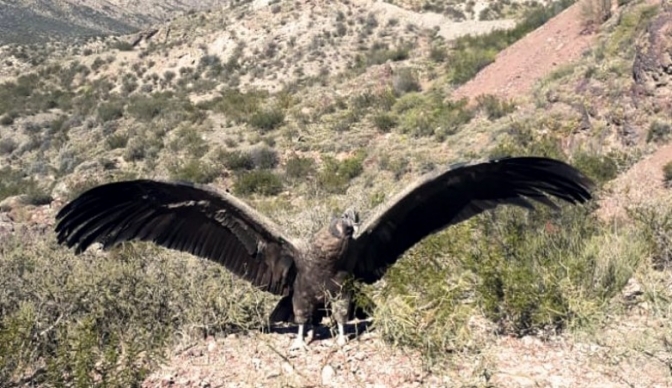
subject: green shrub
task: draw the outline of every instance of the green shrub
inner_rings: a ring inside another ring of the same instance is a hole
[[[264,133],[276,129],[282,125],[283,125],[285,119],[285,115],[284,111],[279,108],[275,107],[268,109],[262,109],[251,115],[247,120],[248,123],[254,127],[262,131]]]
[[[449,73],[449,81],[454,84],[459,85],[463,84],[472,79],[477,73],[495,60],[498,50],[494,49],[474,48],[470,49],[464,49],[460,50],[459,54],[453,54],[448,58]]]
[[[97,112],[98,117],[101,122],[106,122],[118,119],[123,117],[123,104],[119,101],[111,101],[99,105]]]
[[[440,93],[433,93],[429,95],[417,95],[413,93],[400,98],[394,106],[394,110],[399,113],[399,130],[403,133],[407,133],[415,137],[431,136],[436,135],[442,137],[453,134],[459,131],[460,127],[470,122],[474,115],[473,110],[467,107],[467,100],[463,99],[458,101],[444,101]]]
[[[412,92],[419,92],[421,88],[419,81],[416,75],[411,69],[407,68],[403,68],[397,70],[394,75],[392,81],[392,86],[397,96],[400,96],[407,93]]]
[[[0,139],[0,155],[2,155],[11,154],[18,146],[18,145],[14,139],[10,138]]]
[[[672,124],[656,120],[651,122],[647,135],[646,141],[649,142],[659,143],[663,143],[669,140],[670,135],[672,132]]]
[[[91,69],[94,71],[98,70],[101,67],[107,62],[100,57],[96,57],[91,66]]]
[[[211,166],[196,158],[191,158],[185,161],[182,161],[171,164],[168,169],[172,180],[183,181],[204,184],[211,183],[219,174],[219,170],[215,167]]]
[[[261,108],[262,103],[267,99],[268,92],[252,90],[244,93],[236,89],[226,89],[222,91],[220,96],[211,100],[202,102],[198,104],[199,109],[215,110],[222,113],[227,116],[227,119],[239,122],[246,122],[248,118],[257,113]]]
[[[314,174],[315,172],[315,162],[313,158],[307,157],[301,157],[295,156],[288,159],[285,166],[286,176],[292,179],[304,179]]]
[[[129,115],[141,121],[149,122],[161,114],[164,110],[169,108],[167,101],[171,96],[168,94],[157,94],[149,96],[141,95],[135,95],[130,98],[127,108]]]
[[[237,151],[220,151],[216,158],[219,161],[228,169],[234,171],[252,170],[255,166],[252,157],[249,153],[244,153],[240,151],[236,150]]]
[[[112,134],[106,138],[106,143],[109,149],[115,149],[122,148],[126,147],[129,139],[128,135],[124,134]]]
[[[129,244],[102,255],[85,254],[77,257],[64,249],[57,249],[41,235],[29,232],[0,241],[0,311],[0,381],[9,386],[33,385],[38,386],[105,387],[137,387],[164,356],[164,350],[189,337],[195,339],[218,333],[230,333],[243,329],[264,327],[270,299],[247,284],[236,279],[220,266],[146,244]]]
[[[134,48],[132,44],[126,41],[118,41],[113,43],[112,47],[120,51],[132,51]]]
[[[254,171],[244,172],[239,175],[234,187],[234,192],[239,195],[245,195],[258,194],[268,196],[273,196],[278,194],[283,190],[282,180],[270,170],[252,170]]]
[[[493,95],[479,95],[476,99],[479,109],[483,110],[490,121],[495,120],[505,116],[511,113],[515,110],[515,103],[511,101],[502,100],[497,97]]]
[[[583,172],[589,177],[599,184],[602,184],[616,178],[619,172],[617,155],[613,154],[605,155],[601,155],[585,152],[578,152],[573,155],[572,164],[577,168]]]
[[[37,190],[37,182],[32,179],[27,179],[25,173],[21,171],[13,169],[9,167],[0,168],[0,201],[8,197],[18,195]]]
[[[672,187],[672,162],[667,162],[663,167],[663,178],[664,186],[668,188]]]
[[[385,133],[389,132],[397,125],[397,121],[395,117],[391,114],[386,112],[382,112],[373,116],[373,122],[375,127],[381,132]]]
[[[619,293],[638,266],[640,258],[645,256],[646,247],[637,227],[629,226],[621,229],[603,226],[588,207],[562,206],[562,212],[556,213],[542,209],[532,213],[519,209],[501,208],[494,214],[486,213],[428,238],[413,248],[387,272],[385,286],[372,294],[377,306],[374,315],[377,329],[386,340],[423,349],[426,353],[438,355],[470,348],[480,349],[479,338],[464,328],[473,317],[483,313],[498,325],[498,333],[518,335],[555,332],[564,328],[587,326],[599,323],[606,312],[608,302]]]
[[[198,129],[191,126],[187,126],[185,125],[176,131],[174,139],[169,143],[169,147],[175,152],[184,151],[191,157],[196,158],[200,158],[206,154],[209,149],[209,145],[202,137]]]
[[[276,150],[266,147],[260,147],[252,149],[248,152],[254,164],[257,169],[271,169],[275,168],[278,164],[279,160],[278,153]]]
[[[7,126],[11,125],[14,123],[15,117],[16,116],[11,113],[10,113],[3,115],[0,119],[0,125]]]
[[[363,171],[363,161],[365,154],[361,153],[355,156],[345,159],[340,162],[333,158],[324,156],[323,161],[324,165],[318,176],[318,183],[321,189],[329,193],[339,194],[345,192],[350,181],[354,178],[360,175]]]

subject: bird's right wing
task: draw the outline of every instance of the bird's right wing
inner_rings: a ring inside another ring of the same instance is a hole
[[[557,207],[547,196],[555,197],[571,203],[582,203],[591,198],[590,189],[593,183],[575,168],[561,161],[538,157],[516,157],[451,168],[426,176],[385,204],[361,229],[351,246],[349,261],[354,263],[354,276],[367,283],[373,283],[382,277],[386,271],[403,253],[428,235],[465,220],[482,212],[504,204],[511,204],[533,209],[533,201],[553,207]]]
[[[62,208],[56,216],[58,242],[74,248],[78,254],[96,242],[102,243],[105,249],[125,241],[137,240],[149,241],[168,248],[186,252],[215,261],[263,290],[280,295],[286,295],[296,276],[296,260],[299,254],[298,249],[277,231],[273,223],[251,208],[229,194],[219,194],[206,188],[188,184],[163,182],[148,180],[134,180],[101,185],[88,190]]]

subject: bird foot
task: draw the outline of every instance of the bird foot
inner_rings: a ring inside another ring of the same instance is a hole
[[[292,343],[289,348],[289,351],[307,351],[308,349],[307,343],[305,342],[303,338],[301,338],[297,337]]]
[[[345,346],[348,342],[348,340],[346,336],[339,336],[336,342],[338,346]]]

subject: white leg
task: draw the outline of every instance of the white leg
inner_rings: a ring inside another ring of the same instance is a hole
[[[307,350],[307,346],[304,339],[305,324],[299,324],[298,328],[298,332],[297,336],[291,345],[289,349],[290,350],[296,350],[298,349],[303,350]]]
[[[345,334],[344,324],[340,323],[338,323],[338,337],[337,344],[340,346],[344,346],[347,342],[347,338]]]

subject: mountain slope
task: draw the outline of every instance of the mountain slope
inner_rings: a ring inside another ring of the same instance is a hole
[[[139,2],[124,0],[61,0],[57,1],[45,0],[0,0],[0,44],[13,43],[32,43],[48,40],[59,40],[67,38],[87,37],[108,34],[123,34],[130,33],[149,26],[153,23],[164,21],[172,16],[191,10],[201,10],[228,3],[223,1],[213,0],[198,1],[192,0],[152,0]]]

